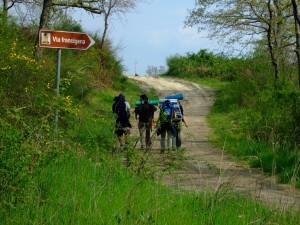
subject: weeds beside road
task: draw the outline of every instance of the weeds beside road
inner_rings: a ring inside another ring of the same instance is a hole
[[[113,118],[111,114],[110,104],[116,92],[107,90],[106,91],[94,92],[86,98],[86,104],[82,109],[81,125],[73,131],[73,135],[78,134],[80,145],[67,154],[57,157],[48,164],[40,168],[35,173],[32,185],[32,190],[28,193],[26,201],[1,214],[1,220],[3,224],[79,224],[148,224],[181,224],[185,225],[230,224],[271,224],[275,223],[291,225],[297,224],[300,220],[299,215],[291,211],[282,211],[269,209],[258,202],[253,201],[229,191],[225,188],[221,188],[215,192],[188,192],[163,186],[155,181],[149,173],[149,168],[137,168],[140,164],[142,158],[146,157],[145,153],[135,150],[131,150],[131,167],[125,168],[122,159],[127,156],[126,152],[113,155],[109,152],[113,140],[112,130],[107,128],[113,124]],[[123,91],[130,100],[131,105],[138,94],[137,90],[132,84],[128,84],[132,89]],[[107,152],[96,147],[107,143]]]

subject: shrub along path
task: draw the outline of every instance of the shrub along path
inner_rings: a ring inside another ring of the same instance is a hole
[[[207,117],[214,101],[214,90],[206,87],[201,87],[193,83],[186,81],[166,78],[142,77],[133,78],[142,84],[146,88],[154,88],[161,97],[178,92],[184,93],[186,99],[182,102],[184,109],[185,117],[189,125],[189,128],[183,128],[182,134],[183,138],[183,148],[186,149],[180,162],[180,166],[178,166],[170,173],[165,173],[162,177],[163,183],[180,189],[198,191],[204,191],[233,190],[250,196],[255,199],[268,203],[273,206],[283,209],[291,207],[300,210],[300,191],[289,185],[281,184],[276,183],[276,178],[263,175],[259,169],[252,169],[243,162],[239,162],[229,155],[225,153],[226,147],[226,143],[224,143],[223,151],[212,146],[208,139],[210,131],[207,121]],[[159,165],[159,170],[163,171],[169,161],[166,160],[168,153],[163,156],[159,153],[159,138],[154,138],[153,148],[151,151],[153,157]]]

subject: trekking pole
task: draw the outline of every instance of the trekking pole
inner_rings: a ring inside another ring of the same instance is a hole
[[[133,148],[134,150],[136,148],[138,141],[139,143],[139,138],[138,136],[137,140],[136,140],[134,145]]]
[[[135,142],[134,147],[133,145],[133,149],[135,149],[139,141],[140,137],[139,136]],[[152,144],[152,140],[157,131],[157,127],[150,138]],[[152,145],[151,144],[151,146],[152,146]]]
[[[156,121],[156,123],[153,118],[153,120],[155,125],[155,129],[150,138],[151,143],[149,151],[150,149],[151,151],[153,144],[152,145],[153,141],[152,141],[155,135],[155,133],[156,135],[159,127],[157,125],[159,121],[159,117]],[[151,129],[152,131],[152,127],[151,125]]]
[[[152,142],[152,140],[157,131],[158,127],[156,127],[151,137],[150,138],[151,144]],[[133,149],[135,149],[139,141],[140,137],[139,136],[135,142],[134,147],[133,145]],[[157,120],[156,124],[158,122]],[[152,143],[151,146],[152,148]],[[152,131],[152,128],[151,129]]]
[[[152,145],[153,141],[152,141],[154,137],[157,132],[158,128],[156,128],[153,133],[151,137],[150,136],[151,145],[149,150],[153,149],[152,148],[153,143]]]

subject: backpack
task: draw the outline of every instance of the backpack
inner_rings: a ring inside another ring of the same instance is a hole
[[[127,117],[129,120],[130,116],[130,104],[126,101],[125,100],[126,110]]]
[[[162,123],[170,123],[172,118],[173,108],[171,105],[168,106],[164,104],[162,104],[160,108],[160,116],[159,116],[161,124]]]
[[[136,117],[138,114],[139,118],[139,121],[142,122],[146,123],[151,122],[154,116],[154,112],[156,111],[156,107],[154,105],[146,103],[145,103],[136,107],[135,111]]]
[[[174,113],[173,117],[173,121],[178,122],[182,121],[183,117],[182,112],[180,108],[180,106],[177,102],[176,104],[173,104],[173,109]]]
[[[168,107],[165,103],[164,100],[161,100],[161,106],[160,121],[164,123],[165,122],[181,122],[183,118],[183,113],[181,109],[180,105],[177,99],[172,99],[170,100],[170,104]]]
[[[119,97],[115,97],[113,101],[114,101],[112,105],[112,112],[119,116],[124,112],[121,111],[125,110],[123,108],[124,105],[120,104]],[[130,117],[130,104],[126,101],[124,101],[126,114],[129,119]]]

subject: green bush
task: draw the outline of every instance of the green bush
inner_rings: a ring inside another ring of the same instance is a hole
[[[44,49],[42,56],[38,61],[34,56],[34,47],[35,27],[24,28],[9,20],[9,26],[0,26],[0,96],[1,100],[0,111],[1,115],[0,124],[0,206],[14,207],[19,202],[26,201],[30,188],[35,170],[46,165],[57,157],[63,155],[67,152],[79,150],[91,156],[111,150],[114,141],[113,130],[113,118],[110,113],[112,100],[115,93],[110,90],[112,86],[122,84],[126,87],[127,80],[123,78],[121,61],[117,58],[110,45],[106,45],[102,51],[98,47],[99,40],[95,37],[96,45],[87,51],[62,50],[62,59],[60,96],[56,96],[53,90],[56,64],[56,51],[52,49]],[[53,25],[56,29],[78,31],[82,31],[79,24],[68,18],[63,18]],[[54,134],[54,119],[56,110],[59,114],[58,134]],[[101,94],[97,95],[99,88],[103,89]],[[122,78],[124,82],[119,82]]]
[[[294,179],[300,184],[299,162],[300,128],[300,95],[299,90],[289,83],[282,81],[275,89],[273,85],[271,75],[263,75],[258,74],[250,76],[242,76],[222,88],[217,94],[211,117],[211,123],[216,129],[220,144],[226,139],[227,141],[229,150],[236,155],[248,158],[252,166],[257,167],[261,167],[266,172],[272,174],[278,174],[281,182],[289,182]]]
[[[231,152],[240,157],[246,157],[252,166],[264,168],[262,169],[268,173],[278,174],[280,179],[284,182],[295,181],[300,185],[299,161],[300,131],[300,93],[298,88],[294,84],[295,68],[291,65],[287,65],[281,72],[281,77],[275,84],[273,76],[273,71],[267,53],[261,50],[257,50],[252,54],[245,57],[229,57],[225,55],[209,53],[205,50],[201,50],[197,53],[189,53],[184,56],[177,55],[169,57],[167,61],[169,69],[166,74],[170,76],[183,78],[203,84],[214,84],[217,89],[216,98],[210,119],[212,126],[214,126],[217,139],[221,146],[226,142]],[[221,85],[216,80],[230,81]]]
[[[23,193],[23,186],[27,183],[29,166],[30,164],[30,153],[26,152],[26,150],[22,148],[22,143],[24,139],[23,135],[17,129],[6,123],[2,120],[0,120],[0,177],[0,197],[4,202],[6,204],[12,204],[16,202],[16,198],[21,197]],[[6,193],[13,193],[7,198]]]
[[[257,76],[257,74],[270,74],[270,69],[269,62],[266,58],[264,54],[255,52],[253,55],[249,55],[246,57],[232,57],[222,54],[215,54],[202,49],[197,53],[188,53],[184,56],[178,55],[170,56],[167,60],[168,70],[165,75],[184,78],[216,78],[223,81],[232,81],[237,79],[241,76],[246,76],[250,77]],[[264,82],[264,78],[262,75],[260,78],[261,82]]]

